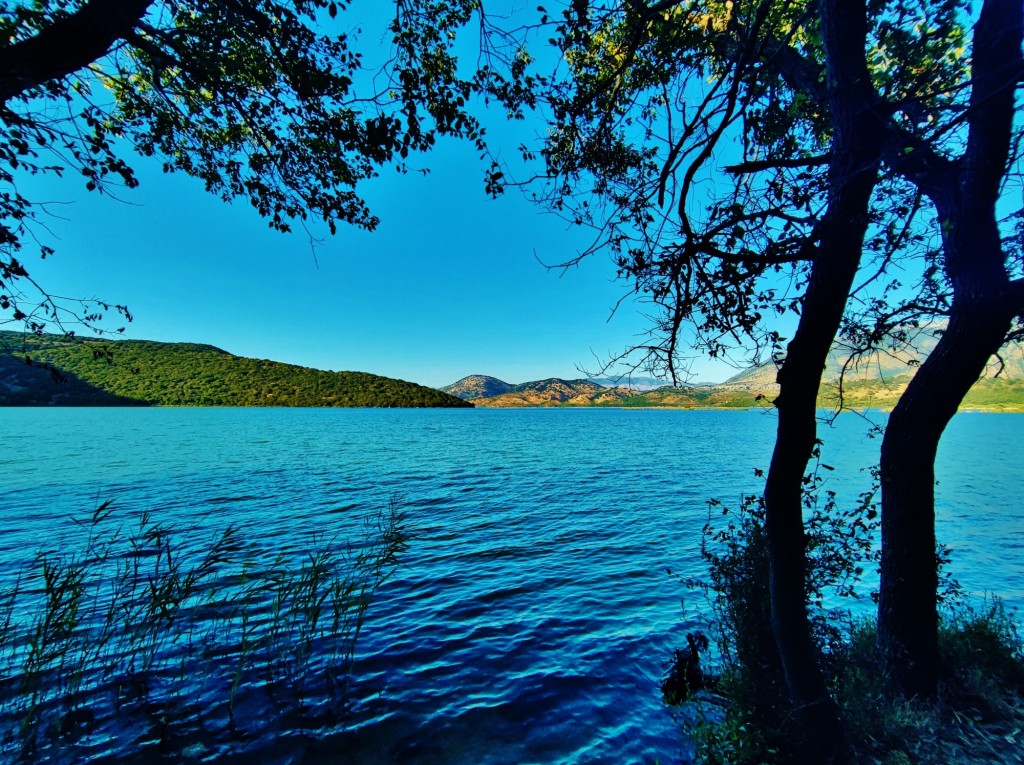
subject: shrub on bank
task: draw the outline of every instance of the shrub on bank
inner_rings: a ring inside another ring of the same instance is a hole
[[[944,577],[940,648],[946,674],[936,700],[894,699],[883,692],[874,621],[852,617],[849,608],[833,607],[843,598],[856,597],[860,574],[878,559],[872,545],[878,515],[874,500],[877,486],[863,494],[853,510],[840,511],[832,494],[821,493],[817,470],[807,480],[805,498],[809,562],[807,588],[813,635],[821,651],[828,681],[846,724],[857,762],[885,765],[920,763],[1019,763],[1024,727],[1024,646],[1013,615],[995,598],[978,607],[967,604],[954,580]],[[713,502],[701,549],[709,571],[706,580],[686,582],[702,588],[711,607],[709,630],[718,649],[712,693],[704,692],[685,700],[665,697],[667,702],[693,704],[697,713],[689,715],[698,761],[718,765],[784,764],[793,731],[787,731],[788,700],[776,660],[769,612],[768,569],[761,498],[748,497],[736,513]],[[670,665],[664,688],[679,688],[679,661]]]

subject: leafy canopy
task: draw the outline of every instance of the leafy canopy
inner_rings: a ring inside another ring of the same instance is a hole
[[[390,28],[391,50],[384,70],[370,77],[357,46],[360,30],[344,23],[349,3],[323,0],[72,0],[39,0],[0,5],[0,308],[32,331],[79,320],[93,326],[110,305],[60,301],[32,281],[26,264],[34,249],[44,259],[54,250],[41,242],[47,206],[20,193],[19,179],[40,173],[82,178],[87,189],[110,196],[139,184],[131,159],[137,154],[159,158],[165,172],[182,172],[202,180],[207,191],[225,200],[245,199],[275,230],[286,232],[308,220],[321,221],[333,233],[338,222],[372,230],[379,222],[359,193],[359,184],[389,165],[405,172],[408,156],[429,150],[440,135],[467,138],[483,150],[483,130],[468,106],[473,88],[501,89],[507,85],[495,71],[480,72],[469,79],[460,74],[454,48],[456,33],[478,8],[477,0],[397,0]],[[114,306],[125,318],[132,318],[125,306]]]
[[[838,189],[827,173],[832,137],[819,18],[815,4],[741,0],[573,1],[547,19],[566,64],[550,88],[551,130],[538,153],[546,168],[546,184],[535,195],[575,224],[594,228],[593,246],[579,257],[610,250],[621,274],[654,307],[651,337],[637,347],[643,365],[675,375],[691,346],[719,357],[737,349],[783,348],[776,317],[798,313],[830,193]],[[865,258],[849,305],[843,334],[857,347],[871,347],[948,314],[950,287],[944,275],[938,225],[901,157],[921,147],[940,157],[958,157],[966,141],[970,85],[970,4],[959,0],[875,0],[869,8],[868,59],[878,112],[890,132],[885,168],[872,201]]]

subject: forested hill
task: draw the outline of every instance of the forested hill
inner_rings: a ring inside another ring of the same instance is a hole
[[[0,405],[46,406],[55,405],[274,406],[317,407],[467,407],[473,405],[432,388],[362,372],[330,372],[271,361],[236,356],[210,345],[133,340],[71,339],[56,335],[30,336],[0,330]]]

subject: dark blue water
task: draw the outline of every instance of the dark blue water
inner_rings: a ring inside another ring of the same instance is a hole
[[[658,685],[668,655],[694,626],[704,603],[665,571],[700,575],[700,542],[711,496],[736,507],[743,493],[759,490],[753,469],[767,467],[776,421],[762,412],[575,410],[107,410],[7,410],[0,425],[0,471],[2,486],[0,573],[10,577],[40,546],[81,533],[70,520],[107,500],[128,519],[145,510],[190,535],[202,536],[233,522],[262,546],[300,554],[312,535],[356,535],[364,518],[399,494],[413,535],[402,566],[378,593],[368,615],[356,658],[352,704],[345,723],[317,735],[252,737],[243,756],[270,762],[432,763],[601,763],[685,761],[688,744],[672,714],[660,701]],[[953,572],[969,594],[998,593],[1013,607],[1024,604],[1021,520],[1017,492],[1024,476],[1019,454],[1021,416],[962,414],[954,420],[941,446],[937,495],[940,539],[954,549]],[[869,485],[863,469],[877,459],[878,440],[867,438],[863,419],[847,414],[822,432],[829,487],[847,504]],[[227,753],[198,742],[184,753],[198,761]]]

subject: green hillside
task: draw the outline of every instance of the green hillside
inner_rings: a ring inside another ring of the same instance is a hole
[[[69,372],[54,374],[46,366],[26,364],[24,357],[16,357],[5,352],[0,354],[0,405],[9,406],[122,406],[145,405],[145,403],[112,394],[91,385]]]
[[[410,383],[361,372],[330,372],[271,361],[240,357],[209,345],[128,340],[70,339],[58,335],[28,336],[13,332],[0,332],[0,405],[104,405],[147,404],[177,406],[402,407],[467,407],[471,404],[437,390]],[[38,367],[47,363],[67,379],[56,383],[49,371]],[[31,359],[33,366],[24,365],[25,358]]]

